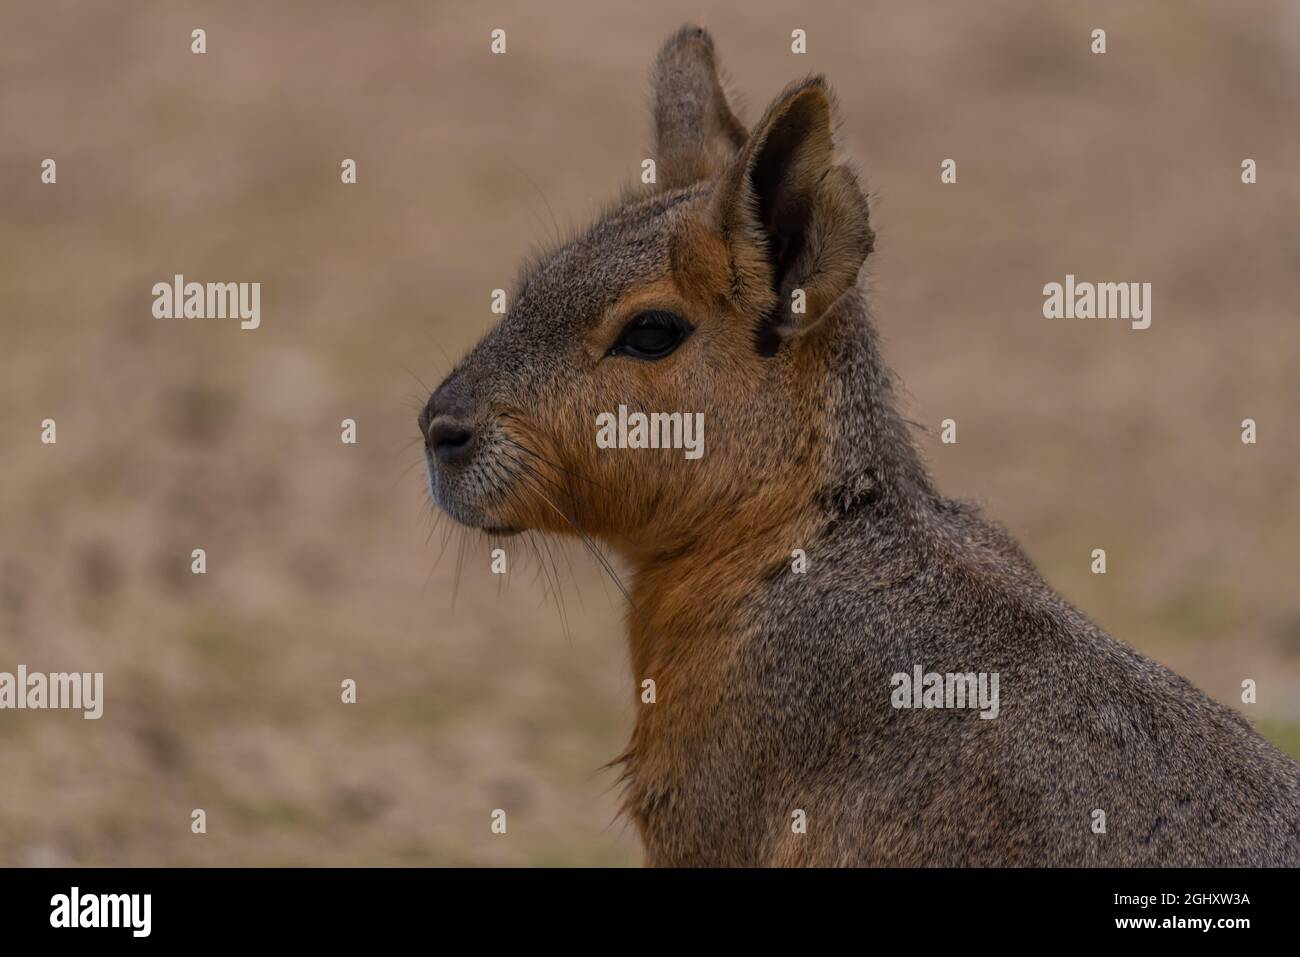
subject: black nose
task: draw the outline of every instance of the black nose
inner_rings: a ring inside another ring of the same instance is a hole
[[[474,444],[474,436],[472,431],[462,423],[443,416],[434,420],[426,434],[428,446],[440,462],[449,465],[463,461],[471,455]]]
[[[450,465],[465,461],[471,455],[474,445],[474,434],[469,424],[469,417],[456,399],[455,393],[444,385],[435,392],[419,415],[419,426],[427,447],[441,464]]]

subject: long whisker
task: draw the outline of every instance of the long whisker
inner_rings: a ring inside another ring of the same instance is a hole
[[[423,393],[427,396],[432,391],[422,379],[412,370],[407,366],[405,364],[399,363],[402,369],[410,375],[420,387]]]
[[[541,544],[545,548],[550,561],[551,570],[548,577],[546,560],[542,555],[535,542],[531,543],[547,588],[554,594],[567,640],[572,640],[558,566],[544,536]],[[526,504],[518,492],[513,486],[512,478],[497,462],[492,462],[489,467],[497,481],[498,486],[506,490],[506,495],[510,502],[518,507],[521,513],[526,511]]]
[[[422,332],[438,350],[442,355],[448,369],[455,367],[453,362],[440,341],[435,337],[430,329],[426,326],[422,324],[421,329]]]
[[[521,459],[513,459],[522,469],[521,478],[533,480],[533,490],[538,492],[543,502],[565,521],[618,588],[643,626],[650,631],[647,621],[607,556],[599,549],[585,530],[577,522],[574,518],[553,502],[545,490],[546,480],[528,463]],[[512,445],[519,447],[523,451],[528,452],[529,450],[512,441]]]
[[[554,235],[553,241],[558,244],[562,241],[562,232],[550,203],[541,188],[531,176],[518,164],[511,161],[511,164],[533,188],[541,199],[550,217]]]
[[[505,436],[505,441],[510,445],[533,458],[542,462],[551,468],[600,489],[604,491],[613,491],[607,487],[579,473],[566,468],[550,460],[536,451],[523,445],[509,436]],[[512,415],[504,414],[501,419],[508,422],[513,420]]]

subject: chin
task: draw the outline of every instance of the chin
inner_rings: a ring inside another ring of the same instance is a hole
[[[462,501],[453,488],[449,487],[445,479],[441,479],[437,470],[426,460],[426,464],[430,494],[438,509],[458,523],[470,528],[480,530],[493,537],[508,537],[517,535],[526,529],[496,520],[476,505]]]

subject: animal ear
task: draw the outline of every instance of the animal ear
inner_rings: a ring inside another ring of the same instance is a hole
[[[665,42],[656,59],[652,80],[656,145],[657,185],[662,189],[672,189],[717,176],[746,141],[746,131],[731,111],[717,71],[712,39],[703,28],[688,25],[683,27]]]
[[[764,317],[757,332],[759,351],[771,356],[782,341],[810,328],[842,294],[856,283],[859,270],[874,244],[866,197],[853,170],[835,162],[833,138],[833,97],[823,78],[815,77],[791,86],[774,101],[720,181],[711,210],[716,224],[731,248],[737,298]]]

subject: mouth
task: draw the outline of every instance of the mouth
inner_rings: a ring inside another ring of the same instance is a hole
[[[491,518],[476,503],[464,501],[454,490],[455,485],[435,467],[433,460],[426,451],[425,459],[430,496],[442,512],[461,524],[481,531],[492,537],[503,538],[515,536],[526,530],[521,526],[506,524],[494,524]]]

